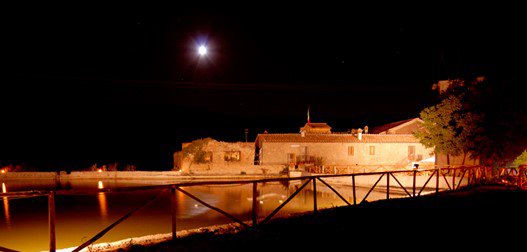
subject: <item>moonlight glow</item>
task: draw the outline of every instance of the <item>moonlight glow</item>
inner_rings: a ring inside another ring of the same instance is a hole
[[[206,54],[207,52],[207,48],[203,45],[201,45],[198,49],[198,53],[202,56]]]

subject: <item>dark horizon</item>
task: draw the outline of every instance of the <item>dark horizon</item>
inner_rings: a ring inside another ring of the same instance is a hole
[[[249,128],[249,142],[265,130],[272,132],[295,132],[305,124],[308,105],[312,122],[326,122],[338,132],[367,125],[372,126],[417,117],[422,109],[436,103],[439,97],[431,88],[432,84],[443,79],[482,75],[510,83],[510,88],[519,83],[524,53],[520,15],[512,8],[483,7],[479,9],[448,9],[423,8],[420,12],[403,8],[363,8],[350,9],[343,6],[269,6],[226,7],[174,6],[156,9],[142,6],[127,6],[123,9],[104,6],[70,6],[66,8],[13,6],[6,18],[8,47],[6,72],[0,92],[1,131],[0,165],[23,162],[47,170],[82,169],[94,163],[117,161],[135,164],[142,170],[171,169],[173,151],[181,149],[181,143],[207,137],[225,141],[245,141],[244,129]],[[206,40],[211,52],[206,60],[197,58],[196,46]],[[521,99],[521,94],[511,90],[511,97]]]

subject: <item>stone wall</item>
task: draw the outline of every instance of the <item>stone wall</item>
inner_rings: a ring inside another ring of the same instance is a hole
[[[8,173],[0,174],[0,179],[52,179],[56,178],[58,174],[55,172],[6,172]]]
[[[190,168],[188,172],[193,175],[240,175],[244,174],[249,175],[278,175],[284,169],[285,165],[253,165],[233,164],[229,165],[211,164],[193,164]]]
[[[212,163],[221,165],[238,164],[251,165],[254,163],[254,159],[255,147],[254,142],[247,142],[249,143],[241,142],[233,142],[235,143],[216,141],[210,141],[204,149],[206,151],[212,151],[213,155]],[[239,161],[226,161],[225,156],[226,152],[230,152],[231,151],[239,151],[241,156]]]
[[[110,179],[125,179],[142,178],[146,179],[150,178],[155,179],[164,179],[172,177],[177,177],[181,175],[180,173],[173,171],[106,171],[102,172],[82,171],[74,171],[69,174],[61,174],[61,178],[77,179],[78,178],[87,178]]]
[[[415,156],[420,155],[425,159],[433,156],[430,149],[426,149],[422,144],[418,143],[294,143],[272,142],[266,142],[261,151],[260,159],[262,165],[283,165],[288,163],[288,153],[294,153],[298,156],[305,155],[303,147],[307,147],[307,155],[319,157],[324,157],[324,165],[368,165],[372,164],[379,165],[406,165],[412,161],[408,161],[408,146],[415,146]],[[348,155],[348,146],[354,146],[354,155]],[[370,146],[375,146],[375,154],[370,156]]]
[[[237,142],[231,143],[212,140],[205,145],[202,151],[210,152],[212,155],[212,161],[204,164],[198,164],[187,158],[182,158],[181,154],[174,154],[174,159],[175,167],[179,168],[184,172],[190,173],[197,171],[204,171],[208,173],[209,171],[214,170],[219,173],[219,168],[227,174],[232,174],[233,172],[229,171],[229,168],[234,169],[239,174],[242,168],[252,166],[254,165],[254,161],[255,147],[254,142]],[[229,160],[225,157],[231,152],[239,152],[240,160]]]

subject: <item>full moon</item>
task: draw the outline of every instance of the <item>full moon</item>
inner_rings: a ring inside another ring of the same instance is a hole
[[[206,54],[207,52],[207,48],[203,45],[201,45],[198,49],[198,53],[202,56]]]

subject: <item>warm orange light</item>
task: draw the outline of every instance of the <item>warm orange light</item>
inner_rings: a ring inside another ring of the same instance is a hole
[[[4,211],[5,218],[8,228],[10,228],[11,223],[10,218],[9,205],[9,201],[7,197],[3,197]]]
[[[98,199],[100,210],[101,217],[106,218],[108,215],[108,207],[106,197],[104,192],[99,192],[98,195]]]
[[[98,181],[98,189],[104,189],[104,186],[102,181]]]
[[[2,193],[7,193],[7,189],[5,183],[2,183]]]
[[[98,172],[101,173],[102,171],[101,167],[100,169],[99,167]]]
[[[6,171],[7,170],[3,169],[1,171],[2,174],[6,173]]]

